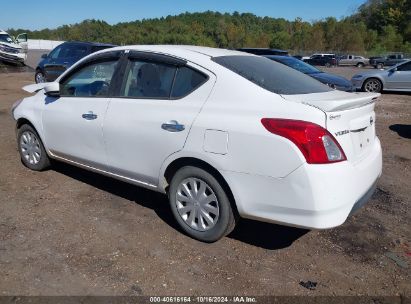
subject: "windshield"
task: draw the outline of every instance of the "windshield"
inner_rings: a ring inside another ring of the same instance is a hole
[[[288,66],[303,73],[307,74],[322,73],[322,71],[300,60],[296,59],[292,57],[266,57],[268,58],[275,61],[279,62]]]
[[[13,39],[7,34],[0,34],[0,42],[11,43],[13,43]]]
[[[267,58],[258,56],[240,56],[224,56],[211,58],[213,61],[236,73],[257,85],[273,93],[289,95],[298,94],[303,94],[327,92],[332,90],[327,86],[314,79],[287,66],[273,61]]]

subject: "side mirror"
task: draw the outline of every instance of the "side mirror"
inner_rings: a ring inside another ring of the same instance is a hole
[[[60,95],[60,86],[58,82],[50,82],[52,83],[48,83],[44,88],[45,94],[48,96],[55,97],[59,97]]]
[[[41,57],[43,59],[47,58],[48,56],[48,54],[42,54]]]

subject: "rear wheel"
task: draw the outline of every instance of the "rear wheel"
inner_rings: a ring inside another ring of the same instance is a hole
[[[331,64],[327,62],[325,65],[325,67],[330,68],[331,66]]]
[[[376,66],[377,69],[383,69],[384,68],[384,64],[382,63],[378,63]]]
[[[50,166],[50,161],[39,136],[32,126],[26,124],[21,126],[18,132],[17,138],[18,140],[18,148],[23,164],[30,169],[36,171],[42,171]]]
[[[202,169],[190,166],[186,166],[177,171],[171,182],[169,192],[169,200],[172,211],[175,218],[182,230],[190,236],[198,240],[205,242],[215,242],[232,231],[235,226],[235,218],[228,196],[218,181],[213,175]]]
[[[375,78],[370,78],[365,81],[363,85],[363,91],[376,93],[380,93],[382,90],[383,86],[381,81]]]

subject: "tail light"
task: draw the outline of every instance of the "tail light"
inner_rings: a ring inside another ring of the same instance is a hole
[[[268,131],[272,133],[286,138],[291,141],[297,146],[304,156],[307,162],[311,164],[324,164],[345,161],[346,157],[341,147],[332,135],[324,128],[316,124],[309,122],[297,120],[267,118],[263,118],[261,122]]]

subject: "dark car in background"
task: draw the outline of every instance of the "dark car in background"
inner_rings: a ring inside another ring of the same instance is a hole
[[[98,43],[84,42],[66,42],[54,48],[49,54],[43,54],[42,59],[39,63],[36,69],[35,78],[36,83],[51,82],[57,78],[67,69],[79,60],[92,53],[115,46],[116,45]]]
[[[246,52],[249,53],[262,56],[265,55],[277,55],[288,56],[288,51],[278,49],[264,48],[239,48],[238,51]]]
[[[403,62],[407,60],[403,54],[392,54],[385,57],[374,57],[370,58],[370,65],[371,65],[375,68],[379,69],[383,69],[385,65],[386,66],[393,66]]]
[[[277,62],[281,63],[301,72],[308,75],[325,84],[335,89],[348,92],[352,92],[353,88],[352,83],[347,79],[343,77],[336,75],[324,72],[296,58],[287,56],[263,56]]]
[[[337,60],[335,55],[333,54],[315,54],[308,59],[304,59],[304,63],[305,62],[312,65],[329,67],[336,66],[337,64]]]

